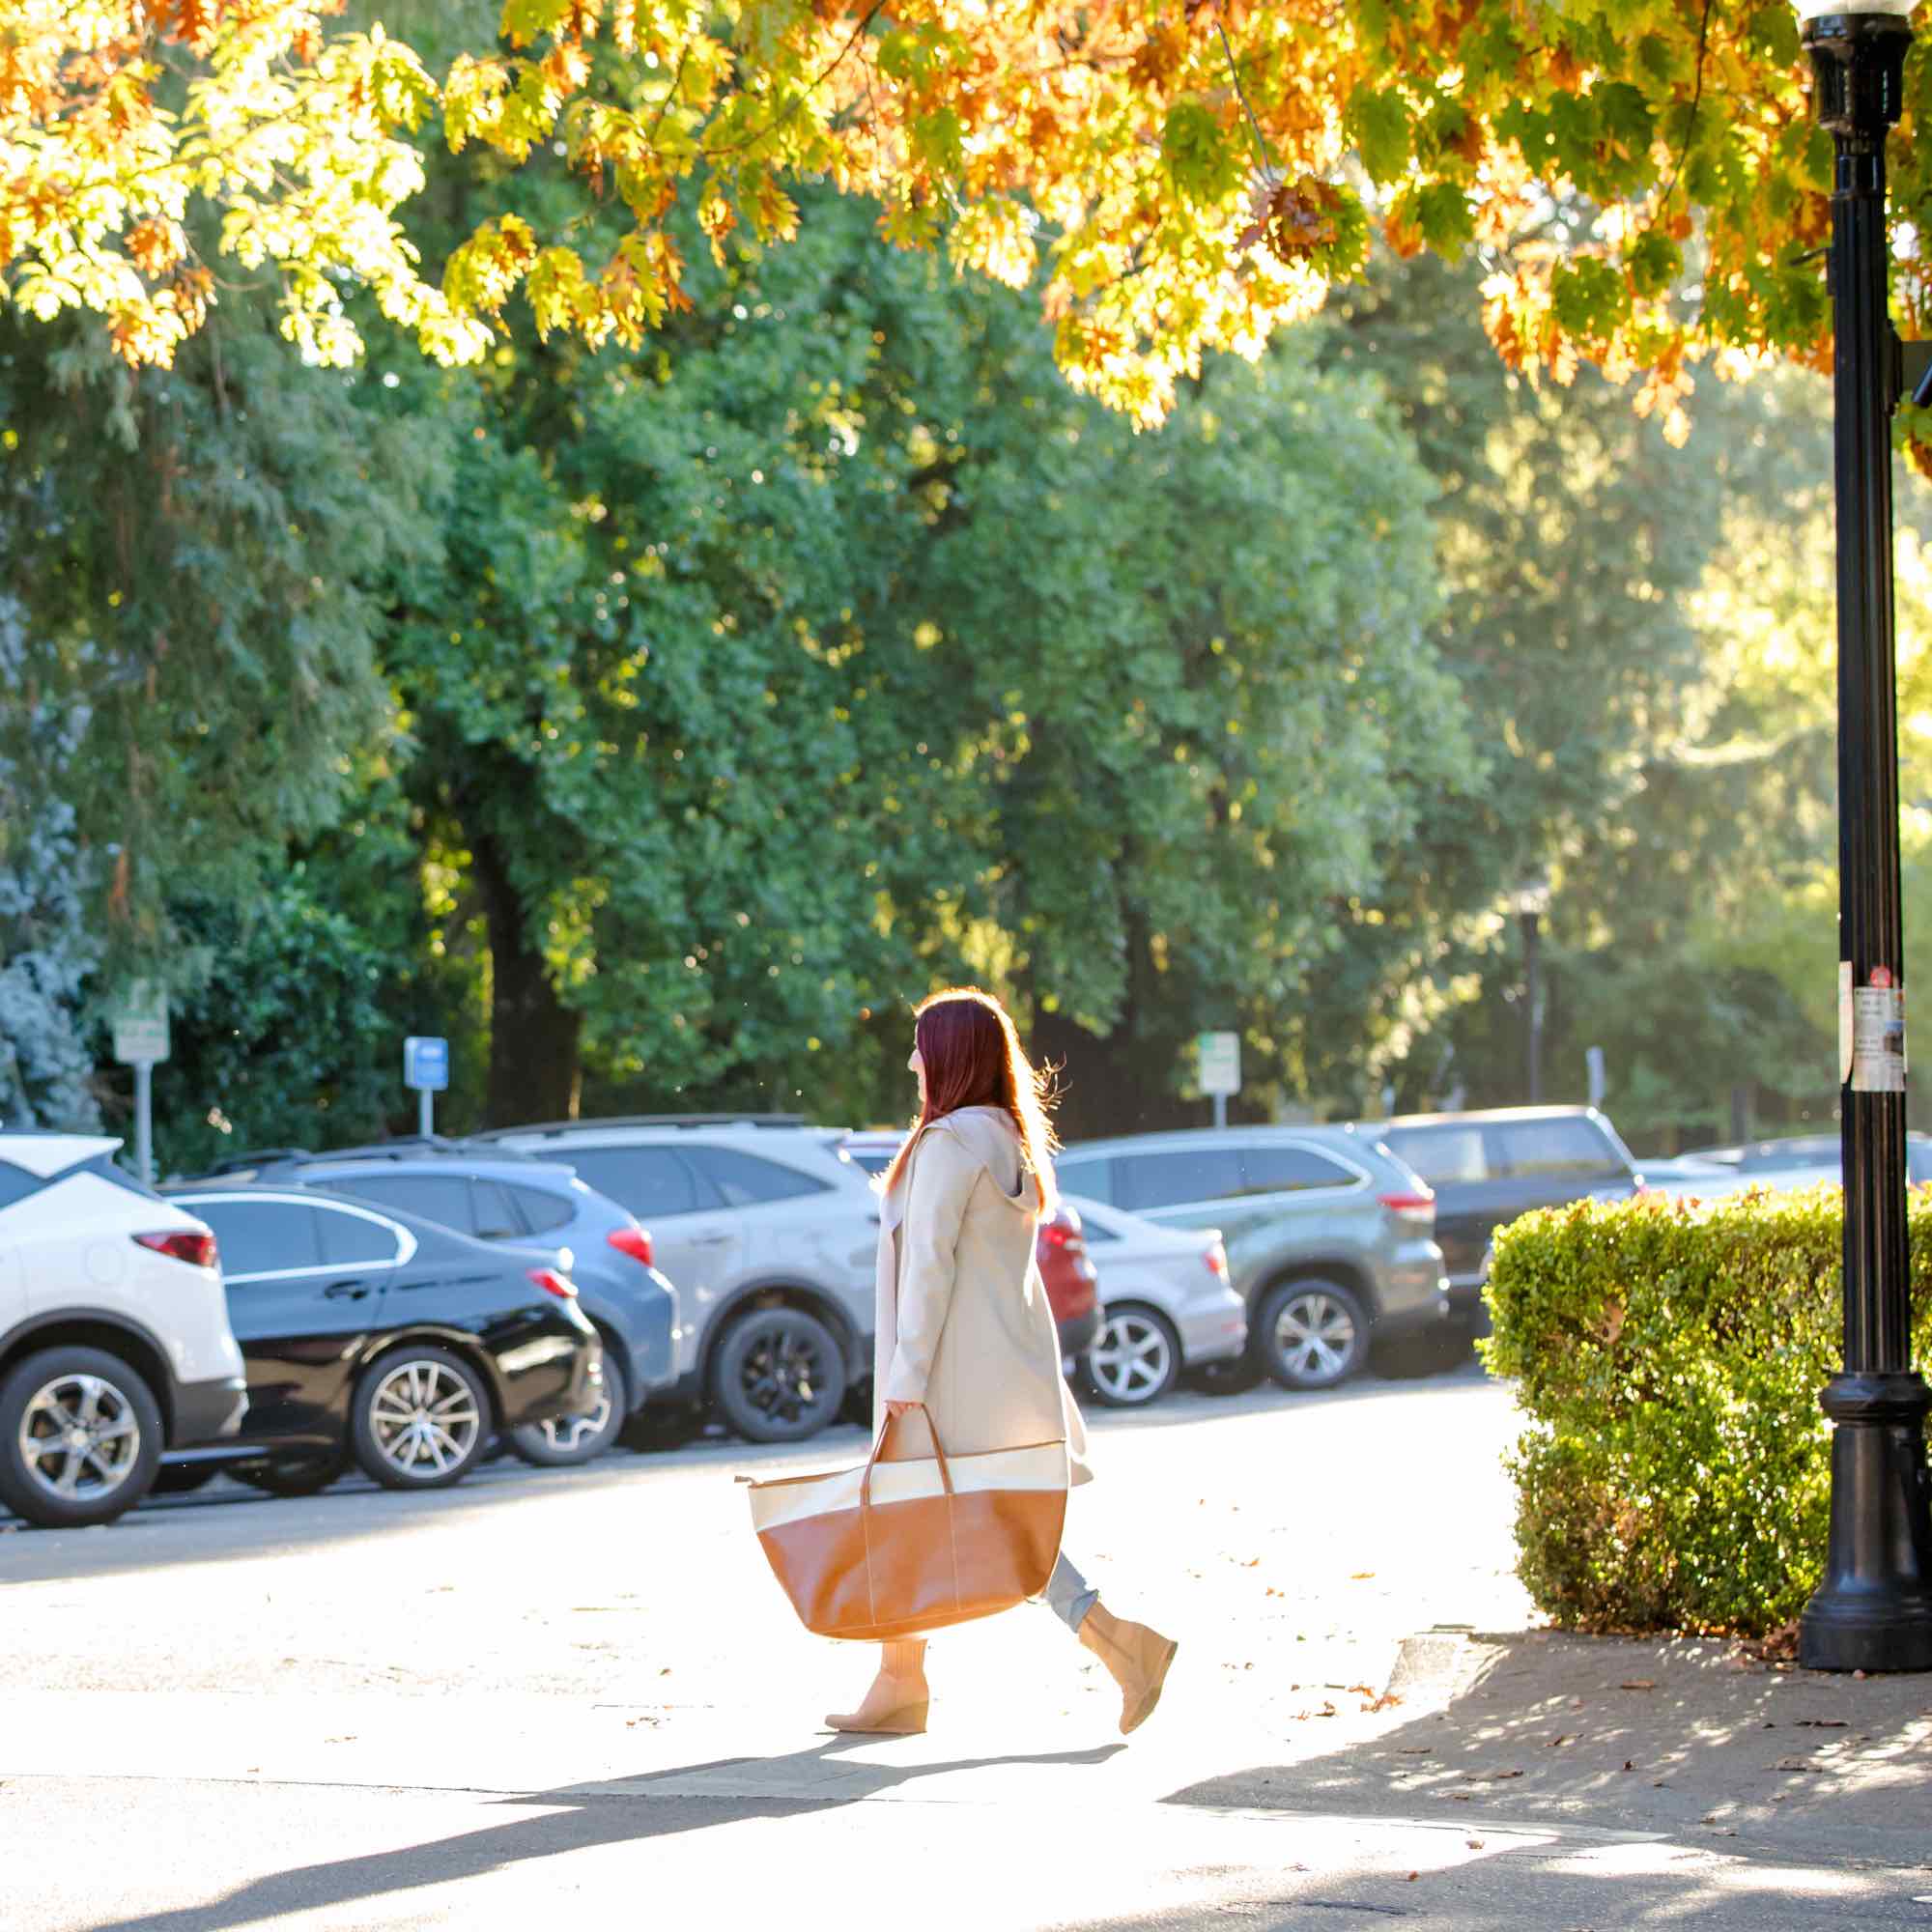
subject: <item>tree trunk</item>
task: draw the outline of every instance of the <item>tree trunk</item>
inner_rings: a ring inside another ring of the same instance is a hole
[[[579,1054],[582,1015],[560,1003],[541,953],[529,944],[526,909],[497,838],[471,824],[468,828],[474,875],[483,895],[492,963],[492,1028],[486,1120],[492,1127],[578,1117],[582,1081]]]

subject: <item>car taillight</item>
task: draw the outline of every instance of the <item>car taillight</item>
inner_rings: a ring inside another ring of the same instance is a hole
[[[528,1271],[529,1279],[546,1292],[559,1298],[575,1298],[578,1292],[574,1284],[554,1269],[547,1268],[536,1268]]]
[[[1436,1206],[1434,1192],[1397,1192],[1378,1195],[1378,1201],[1399,1220],[1417,1227],[1433,1229],[1435,1218]]]
[[[153,1251],[194,1266],[212,1269],[217,1265],[217,1244],[214,1236],[207,1230],[139,1234],[132,1237],[137,1243]]]
[[[654,1249],[649,1234],[636,1225],[612,1231],[608,1237],[609,1244],[647,1267],[654,1267]]]
[[[1205,1264],[1210,1273],[1224,1281],[1228,1279],[1229,1267],[1224,1242],[1216,1240],[1206,1251],[1204,1257]]]

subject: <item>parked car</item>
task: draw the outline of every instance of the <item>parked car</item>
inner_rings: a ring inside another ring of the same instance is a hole
[[[836,1155],[837,1135],[788,1116],[705,1115],[588,1120],[495,1130],[472,1141],[566,1163],[590,1186],[620,1204],[650,1229],[659,1262],[677,1288],[681,1314],[678,1375],[670,1399],[695,1404],[709,1400],[726,1424],[751,1441],[798,1441],[815,1434],[838,1415],[848,1383],[869,1374],[878,1207],[863,1175]]]
[[[1081,1363],[1086,1387],[1106,1406],[1143,1407],[1168,1393],[1183,1370],[1241,1357],[1246,1345],[1246,1304],[1231,1283],[1227,1252],[1218,1228],[1177,1230],[1087,1200],[1077,1203],[1089,1247],[1103,1263],[1104,1309],[1098,1332]]]
[[[1468,1329],[1482,1325],[1485,1255],[1493,1232],[1528,1210],[1587,1198],[1628,1198],[1643,1184],[1636,1163],[1605,1116],[1592,1107],[1559,1105],[1406,1116],[1359,1125],[1361,1133],[1375,1136],[1435,1191],[1435,1231],[1447,1263],[1452,1319]]]
[[[1694,1162],[1747,1177],[1809,1173],[1820,1179],[1842,1179],[1842,1142],[1836,1126],[1826,1132],[1692,1150],[1680,1158],[1686,1164]],[[1907,1135],[1907,1179],[1913,1182],[1932,1181],[1932,1136],[1915,1130]],[[1653,1162],[1642,1163],[1647,1181],[1651,1177]]]
[[[496,1148],[480,1154],[448,1141],[401,1140],[320,1156],[282,1151],[232,1176],[295,1181],[417,1216],[484,1241],[552,1250],[578,1290],[579,1305],[596,1327],[603,1345],[603,1395],[594,1410],[518,1426],[507,1438],[519,1456],[540,1466],[572,1465],[589,1461],[610,1445],[631,1414],[677,1378],[677,1299],[673,1284],[655,1267],[651,1238],[628,1210],[590,1188],[566,1165],[537,1161]]]
[[[1037,1259],[1050,1306],[1055,1317],[1065,1373],[1071,1378],[1098,1333],[1102,1318],[1097,1270],[1089,1251],[1081,1213],[1063,1199],[1052,1215],[1042,1218],[1037,1236]],[[867,1131],[849,1132],[838,1142],[840,1156],[875,1179],[885,1173],[904,1137],[896,1131]]]
[[[1435,1331],[1449,1309],[1442,1253],[1435,1238],[1435,1198],[1412,1171],[1375,1139],[1350,1128],[1249,1126],[1144,1135],[1073,1145],[1055,1163],[1062,1187],[1168,1227],[1222,1231],[1234,1284],[1248,1314],[1247,1367],[1294,1389],[1327,1389],[1358,1372],[1367,1360],[1371,1342]]]
[[[107,1522],[141,1501],[154,1485],[164,1450],[182,1443],[233,1436],[247,1404],[242,1360],[230,1325],[213,1233],[205,1219],[164,1201],[113,1164],[118,1139],[34,1132],[0,1132],[0,1502],[29,1521],[53,1528]]]
[[[212,1228],[222,1251],[230,1320],[245,1363],[250,1406],[239,1435],[184,1459],[202,1467],[230,1463],[242,1479],[280,1494],[307,1494],[327,1486],[354,1462],[383,1486],[405,1491],[447,1487],[472,1469],[497,1432],[592,1410],[602,1397],[601,1344],[567,1277],[530,1254],[489,1244],[414,1216],[377,1208],[298,1184],[223,1181],[183,1186],[169,1198]]]

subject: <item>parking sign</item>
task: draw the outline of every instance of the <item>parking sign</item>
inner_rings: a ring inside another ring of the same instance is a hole
[[[440,1092],[447,1089],[449,1070],[448,1039],[439,1037],[408,1037],[405,1041],[405,1083],[408,1088],[420,1092]]]

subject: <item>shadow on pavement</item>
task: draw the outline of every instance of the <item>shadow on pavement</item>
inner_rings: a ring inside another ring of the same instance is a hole
[[[804,1777],[853,1748],[881,1742],[875,1738],[836,1738],[807,1750],[767,1759],[733,1758],[649,1773],[633,1779],[498,1798],[499,1805],[554,1807],[543,1814],[395,1850],[298,1867],[247,1884],[216,1903],[98,1921],[87,1932],[218,1932],[472,1877],[502,1866],[609,1845],[639,1843],[751,1817],[781,1818],[843,1806],[923,1777],[998,1766],[1100,1764],[1125,1747],[1114,1743],[1084,1750],[993,1756],[899,1767],[869,1761],[852,1768],[837,1790],[810,1796],[748,1799],[693,1795],[652,1797],[648,1787],[756,1763],[781,1779],[789,1768]]]
[[[1417,1714],[1344,1749],[1219,1776],[1169,1794],[1169,1804],[1315,1811],[1367,1817],[1488,1818],[1675,1836],[1720,1851],[1775,1851],[1778,1856],[1869,1858],[1919,1868],[1932,1855],[1923,1802],[1932,1764],[1932,1678],[1889,1676],[1863,1680],[1763,1665],[1720,1642],[1591,1637],[1541,1632],[1433,1638],[1435,1656],[1417,1676],[1399,1666],[1391,1690]],[[1412,1639],[1409,1652],[1428,1657],[1432,1639]]]

